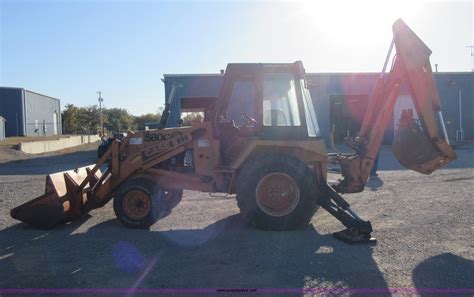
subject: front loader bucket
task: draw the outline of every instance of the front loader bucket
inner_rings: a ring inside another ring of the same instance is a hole
[[[46,181],[45,194],[34,199],[11,210],[11,216],[16,219],[24,222],[39,228],[51,228],[60,223],[74,220],[86,213],[82,208],[87,201],[87,194],[80,190],[79,186],[84,180],[93,167],[93,165],[73,170],[51,174],[46,177]],[[95,181],[100,178],[100,171],[93,176]]]
[[[403,167],[416,171],[423,174],[430,174],[434,171],[443,166],[451,161],[456,159],[456,154],[446,141],[438,139],[432,141],[428,140],[427,136],[417,124],[414,119],[404,120],[401,119],[398,130],[395,136],[392,148],[393,153]]]

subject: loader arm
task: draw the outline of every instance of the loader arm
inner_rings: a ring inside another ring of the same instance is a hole
[[[133,132],[129,131],[127,137],[121,142],[115,140],[101,158],[93,165],[64,172],[55,173],[47,176],[45,194],[33,200],[19,206],[11,210],[11,216],[16,219],[40,228],[51,228],[62,222],[74,221],[92,210],[103,206],[113,198],[116,190],[122,183],[133,175],[144,175],[156,181],[160,180],[164,185],[170,185],[173,189],[173,180],[178,180],[183,184],[191,188],[204,191],[212,191],[212,182],[202,182],[200,178],[194,175],[167,171],[156,166],[184,152],[186,147],[190,147],[195,139],[204,133],[211,133],[211,125],[207,123],[197,127],[168,128],[170,129]],[[101,174],[100,169],[103,165],[107,165],[105,172]]]
[[[409,112],[403,112],[399,124],[398,132],[395,137],[392,148],[395,156],[404,167],[425,174],[429,174],[451,161],[456,159],[456,155],[449,143],[444,125],[439,98],[429,59],[431,51],[400,18],[393,25],[393,39],[385,65],[390,57],[391,50],[395,45],[396,51],[389,74],[385,76],[385,67],[377,81],[358,136],[354,141],[346,143],[356,151],[356,154],[348,155],[338,155],[337,159],[341,166],[342,174],[344,178],[335,188],[339,193],[350,193],[359,192],[363,190],[378,153],[385,131],[392,116],[395,104],[400,92],[402,84],[407,86],[419,118],[418,124]],[[443,137],[439,138],[436,115],[442,129]]]

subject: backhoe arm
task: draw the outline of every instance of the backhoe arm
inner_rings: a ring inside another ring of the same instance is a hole
[[[440,102],[429,59],[431,51],[402,20],[397,20],[393,26],[394,38],[387,59],[394,45],[396,50],[389,75],[384,75],[385,69],[377,80],[371,99],[358,136],[355,141],[347,143],[357,152],[353,155],[342,155],[338,156],[344,179],[335,187],[338,192],[343,193],[359,192],[363,190],[378,153],[385,131],[392,116],[395,104],[400,92],[401,85],[405,83],[412,99],[419,119],[418,124],[408,111],[403,112],[392,148],[395,156],[404,167],[425,174],[429,174],[451,161],[456,159],[456,155],[449,144],[442,116]],[[444,135],[441,139],[438,134],[436,114]]]

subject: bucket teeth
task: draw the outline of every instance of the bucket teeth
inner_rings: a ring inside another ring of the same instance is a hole
[[[51,228],[60,223],[70,221],[76,220],[86,213],[82,208],[87,201],[87,196],[79,186],[90,173],[93,166],[89,166],[69,171],[56,173],[46,176],[45,194],[19,206],[11,210],[11,216],[16,219],[24,222],[39,228]],[[96,173],[95,175],[91,176],[85,188],[92,184],[96,183],[100,177],[100,173]]]

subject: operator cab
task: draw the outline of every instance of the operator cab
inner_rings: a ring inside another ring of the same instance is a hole
[[[320,137],[320,131],[311,97],[305,78],[305,72],[301,60],[294,63],[278,64],[229,64],[226,69],[223,85],[217,101],[217,110],[215,119],[217,134],[225,138],[230,134],[240,134],[257,137],[261,139],[286,140],[305,140],[309,138]]]
[[[300,60],[294,63],[278,64],[228,64],[226,70],[222,87],[216,102],[213,124],[215,134],[220,139],[222,161],[226,166],[236,159],[251,140],[272,140],[293,141],[309,140],[320,138],[320,131],[311,97],[305,78],[305,71]]]
[[[291,64],[229,64],[226,69],[223,85],[217,101],[216,126],[217,134],[221,135],[233,130],[237,133],[251,134],[262,139],[293,139],[304,140],[315,137],[320,137],[319,127],[308,87],[305,78],[305,72],[301,60]]]

